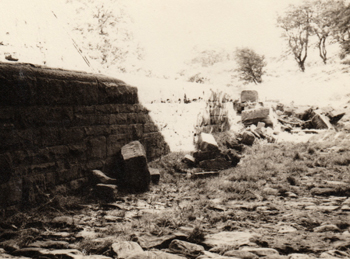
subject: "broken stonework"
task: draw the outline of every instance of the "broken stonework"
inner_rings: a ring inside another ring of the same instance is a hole
[[[97,170],[92,170],[93,177],[93,181],[96,183],[111,184],[116,184],[116,179],[112,178],[109,177],[102,172],[103,171]]]
[[[149,168],[150,175],[151,179],[151,182],[154,184],[158,184],[160,179],[160,170],[158,169],[153,168]]]
[[[312,117],[311,122],[313,126],[313,128],[318,129],[333,129],[333,127],[330,122],[328,117],[327,117],[324,115],[317,112],[315,112],[315,114],[313,118]]]
[[[250,146],[253,145],[253,144],[255,140],[255,136],[252,132],[248,131],[244,131],[242,134],[241,138],[241,142],[242,144]]]
[[[198,149],[202,151],[215,152],[219,152],[218,144],[212,134],[203,133],[203,131],[200,135],[199,133],[197,144]]]
[[[140,192],[148,190],[151,178],[150,173],[148,169],[146,156],[146,152],[142,144],[138,141],[132,141],[126,145],[121,148],[121,155],[123,160],[121,168],[119,168],[119,172],[117,172],[117,178],[120,188],[124,188],[133,191]]]
[[[258,102],[258,92],[255,90],[243,90],[241,93],[241,100],[242,104],[244,102]]]
[[[245,126],[248,126],[252,124],[256,124],[259,122],[265,122],[268,126],[269,122],[268,119],[269,121],[270,108],[261,107],[259,108],[243,110],[241,116],[242,121]]]

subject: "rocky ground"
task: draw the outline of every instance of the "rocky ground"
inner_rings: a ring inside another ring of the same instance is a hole
[[[149,165],[162,171],[159,184],[151,186],[150,191],[140,194],[120,194],[116,201],[109,203],[95,200],[86,189],[83,195],[59,195],[51,196],[40,206],[3,219],[0,224],[0,258],[245,258],[288,258],[292,259],[309,258],[350,258],[350,177],[349,173],[350,153],[347,143],[348,134],[335,132],[313,138],[307,143],[269,143],[262,141],[244,149],[244,157],[236,167],[220,171],[218,176],[201,179],[193,179],[187,175],[179,172],[178,168],[184,153],[173,153]]]

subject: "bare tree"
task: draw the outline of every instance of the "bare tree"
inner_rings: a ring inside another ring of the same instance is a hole
[[[328,38],[332,35],[333,25],[334,23],[335,13],[342,9],[344,6],[344,1],[339,1],[329,0],[325,1],[319,0],[315,0],[317,1],[312,2],[312,9],[314,14],[312,18],[312,24],[311,22],[313,33],[318,37],[317,47],[319,50],[319,54],[325,65],[327,62],[327,51],[326,46],[327,46],[326,42]]]
[[[298,65],[302,72],[306,71],[305,70],[305,61],[307,57],[308,53],[309,42],[309,38],[312,33],[312,28],[310,24],[312,19],[313,12],[311,8],[307,3],[301,6],[290,5],[288,10],[283,17],[278,17],[278,26],[284,30],[282,36],[288,41],[289,50],[293,55]]]

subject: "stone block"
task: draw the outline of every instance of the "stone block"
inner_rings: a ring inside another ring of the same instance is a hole
[[[150,175],[151,179],[151,182],[154,184],[158,184],[160,179],[160,170],[158,169],[153,168],[149,168]]]
[[[329,118],[322,114],[316,113],[314,117],[311,120],[311,121],[313,128],[318,129],[333,129],[333,127],[329,120]]]
[[[262,121],[259,119],[263,119],[266,118],[270,113],[270,109],[268,108],[262,107],[260,108],[259,108],[243,110],[241,114],[241,118],[243,123],[251,121],[257,122]]]
[[[142,144],[138,141],[132,141],[126,145],[121,148],[121,154],[123,161],[123,169],[119,173],[117,180],[121,183],[120,187],[128,189],[133,191],[140,192],[148,190],[150,181],[150,173],[148,169],[147,162],[146,153],[145,149]]]
[[[92,174],[93,182],[97,184],[97,183],[110,184],[116,184],[117,182],[117,180],[108,176],[101,171],[99,170],[92,170]]]
[[[218,144],[217,143],[213,135],[211,134],[203,133],[203,132],[198,135],[197,145],[199,150],[203,151],[212,152],[219,152]]]
[[[244,102],[258,102],[258,92],[255,90],[243,90],[241,93],[241,100],[242,104]]]
[[[253,145],[253,144],[255,140],[255,136],[252,132],[246,131],[245,130],[242,134],[241,141],[242,144],[250,146]]]
[[[98,183],[94,188],[94,194],[96,197],[105,201],[115,201],[117,197],[118,189],[117,185],[111,184],[106,184]]]

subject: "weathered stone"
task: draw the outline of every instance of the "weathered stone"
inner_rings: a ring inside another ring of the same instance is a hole
[[[55,258],[60,258],[71,259],[75,259],[78,257],[84,255],[79,250],[75,249],[66,249],[52,250],[48,250],[44,249],[46,250],[40,250],[40,256],[44,257]]]
[[[208,251],[204,251],[203,253],[204,254],[197,257],[195,258],[198,259],[238,259],[240,258],[228,256],[222,256],[216,253],[213,253]]]
[[[159,237],[150,234],[144,233],[137,235],[137,241],[143,249],[147,249],[148,250],[152,248],[156,248],[160,249],[163,248],[167,248],[171,242],[173,239],[185,240],[188,236],[182,233],[175,233],[171,235],[167,235]]]
[[[335,250],[331,250],[326,252],[321,253],[320,257],[319,258],[331,259],[348,258],[349,258],[350,255],[344,251]]]
[[[94,194],[99,198],[105,201],[115,201],[117,197],[118,189],[118,188],[116,185],[112,184],[97,184],[94,188]]]
[[[195,244],[188,242],[175,239],[170,243],[169,248],[172,252],[181,254],[187,256],[196,257],[202,254],[203,254],[204,250],[205,250],[203,246]]]
[[[313,229],[314,232],[329,232],[327,231],[334,232],[340,232],[340,230],[336,225],[332,224],[328,224],[326,225],[322,225]]]
[[[210,247],[221,246],[227,245],[228,246],[238,247],[249,244],[250,243],[249,239],[257,235],[253,233],[243,232],[239,232],[231,231],[233,232],[224,231],[226,232],[221,232],[216,234],[212,234],[205,236],[205,241],[202,243]]]
[[[198,135],[198,137],[197,146],[199,150],[206,152],[215,152],[219,153],[219,150],[218,145],[213,135],[211,134],[203,133],[203,132]]]
[[[313,126],[313,128],[318,129],[333,129],[333,127],[329,120],[329,118],[322,114],[320,114],[316,113],[314,117],[311,120],[311,122]]]
[[[139,244],[135,242],[127,241],[119,241],[112,244],[112,249],[115,254],[116,254],[117,258],[121,258],[122,259],[126,258],[130,255],[141,252],[143,252],[143,250]]]
[[[255,140],[255,136],[252,132],[248,131],[244,131],[242,134],[241,138],[241,142],[242,144],[250,146],[253,145],[253,144]]]
[[[261,123],[261,119],[267,118],[270,113],[270,109],[269,108],[261,107],[259,108],[243,110],[241,115],[241,119],[243,123],[249,125],[255,123],[257,124],[260,120]]]
[[[24,256],[28,257],[33,258],[37,257],[43,254],[43,252],[47,252],[50,251],[42,248],[36,248],[32,247],[34,248],[22,248],[17,250],[13,252],[12,251],[12,255],[17,256]]]
[[[154,184],[158,184],[160,180],[160,170],[158,169],[153,168],[149,168],[150,175],[151,179],[151,182]]]
[[[92,172],[94,180],[95,183],[110,184],[116,184],[117,182],[117,180],[106,175],[101,171],[99,170],[92,170]]]
[[[70,226],[74,225],[74,221],[73,217],[69,216],[57,216],[59,217],[55,217],[51,222],[53,225],[60,226]]]
[[[128,259],[176,259],[187,258],[181,256],[168,253],[160,251],[145,251],[143,252],[135,253],[125,258]]]
[[[248,247],[244,247],[243,246],[242,251],[247,251],[255,254],[261,257],[262,256],[268,256],[275,255],[279,255],[278,251],[274,249],[270,248],[266,248]]]
[[[244,102],[258,102],[258,92],[255,90],[243,90],[241,93],[241,100],[242,104]]]
[[[121,153],[123,160],[123,169],[119,171],[118,179],[121,183],[121,188],[124,188],[139,192],[148,190],[150,181],[150,173],[148,169],[146,156],[146,152],[142,144],[138,141],[134,141],[122,147]]]
[[[52,248],[61,249],[69,248],[69,243],[65,241],[49,240],[47,241],[37,241],[28,245],[28,247],[48,248]]]
[[[243,259],[258,259],[259,257],[255,254],[247,251],[239,250],[231,250],[224,253],[224,256],[228,256],[235,257]]]
[[[289,255],[288,259],[311,259],[313,258],[306,254],[292,253],[294,254],[289,254]]]
[[[196,162],[196,159],[192,156],[188,154],[187,153],[183,159],[183,162],[190,166],[194,166]]]

